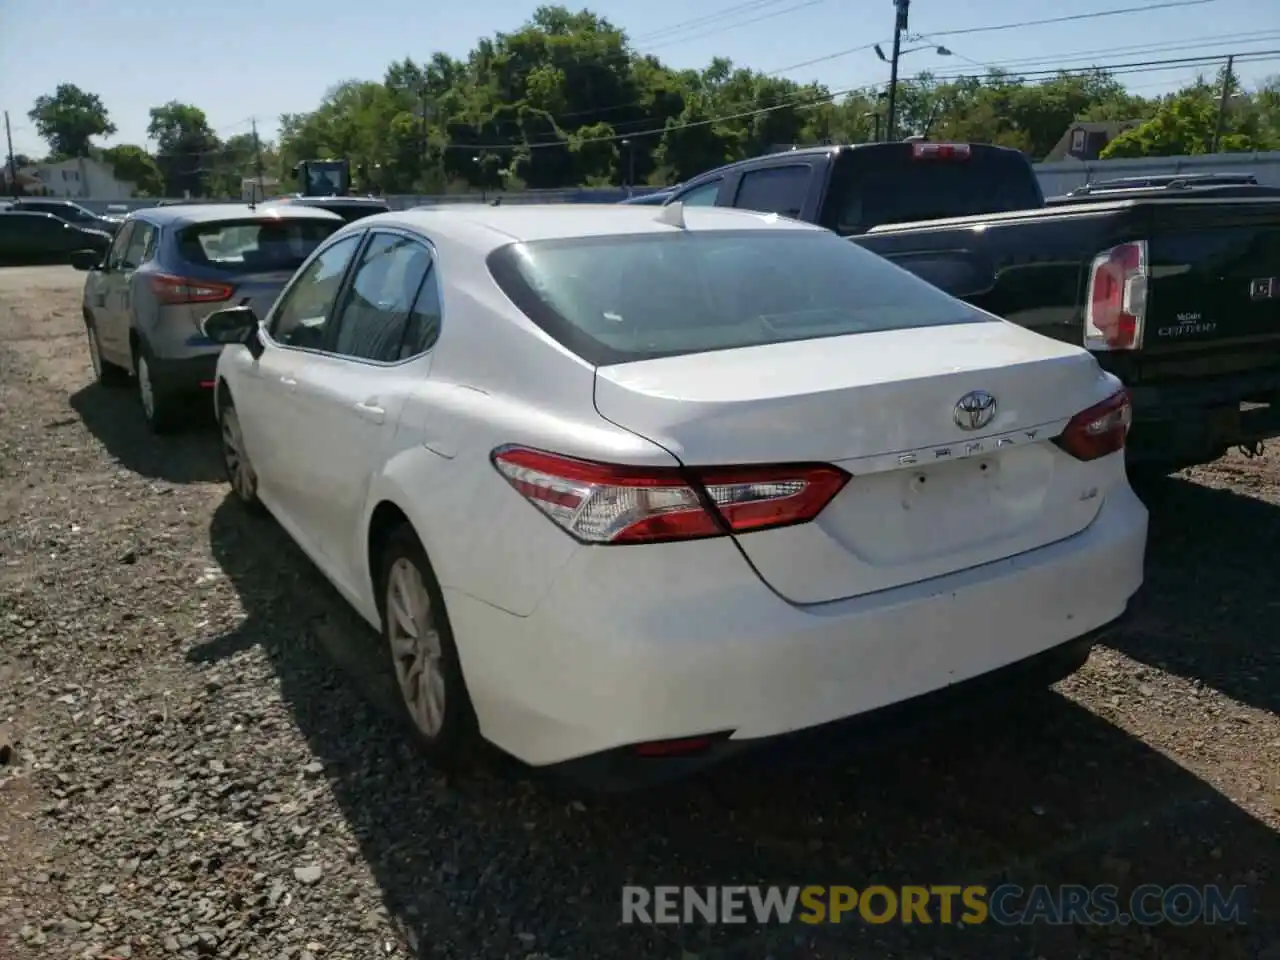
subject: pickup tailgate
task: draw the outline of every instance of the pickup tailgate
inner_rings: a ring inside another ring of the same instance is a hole
[[[1199,347],[1252,345],[1250,367],[1280,363],[1280,200],[1229,200],[1154,202],[1149,207],[1148,256],[1149,283],[1143,352],[1149,359],[1165,355],[1170,361]]]

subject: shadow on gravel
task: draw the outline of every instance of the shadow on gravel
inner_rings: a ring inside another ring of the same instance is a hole
[[[1280,556],[1280,506],[1231,491],[1208,487],[1174,476],[1146,482],[1139,489],[1151,512],[1145,587],[1137,599],[1132,628],[1110,644],[1129,656],[1160,669],[1212,686],[1241,703],[1280,714],[1280,596],[1277,560]]]
[[[788,768],[745,760],[662,790],[619,797],[571,797],[495,765],[457,783],[447,783],[413,752],[385,707],[395,702],[378,667],[377,641],[274,522],[250,518],[229,498],[215,512],[211,529],[213,554],[238,591],[247,616],[238,630],[192,651],[194,662],[221,661],[255,645],[269,658],[298,727],[328,771],[331,788],[383,893],[384,903],[420,958],[590,957],[596,960],[665,958],[811,960],[914,958],[1154,958],[1254,960],[1279,914],[1275,835],[1196,777],[1103,720],[1054,693],[1034,722],[973,725],[855,761]],[[619,926],[622,884],[991,884],[1114,883],[1126,891],[1138,883],[1247,885],[1253,901],[1252,926],[1103,928],[888,925],[664,927]]]
[[[215,433],[211,409],[197,397],[190,402],[184,429],[163,437],[151,435],[144,421],[135,392],[129,388],[109,389],[94,383],[73,394],[69,402],[91,433],[101,441],[109,454],[126,468],[142,476],[181,484],[221,480],[225,476]]]

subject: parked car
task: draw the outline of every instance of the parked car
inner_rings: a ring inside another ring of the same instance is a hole
[[[258,205],[266,210],[282,205],[308,207],[326,210],[337,214],[349,223],[363,218],[381,213],[389,212],[390,208],[386,201],[379,198],[333,195],[335,196],[307,196],[298,195],[274,198]]]
[[[228,346],[219,359],[215,401],[231,488],[246,505],[267,507],[367,622],[381,630],[408,717],[427,751],[444,764],[459,763],[480,736],[525,762],[614,787],[681,772],[783,735],[904,703],[923,709],[930,693],[1048,684],[1080,666],[1093,642],[1124,614],[1141,581],[1148,515],[1126,481],[1123,453],[1130,408],[1123,387],[1080,347],[1043,337],[967,305],[884,260],[813,226],[740,212],[608,205],[436,207],[351,223],[321,245],[266,314],[236,306],[207,317],[205,335]]]
[[[1232,188],[1196,186],[1189,194],[1046,206],[1033,168],[1021,152],[987,145],[914,142],[813,148],[755,158],[697,176],[671,198],[686,204],[732,206],[775,213],[822,225],[893,261],[966,301],[1051,337],[1084,346],[1130,388],[1136,421],[1127,453],[1131,467],[1156,472],[1212,461],[1235,445],[1255,454],[1264,440],[1280,436],[1280,199],[1258,194],[1256,185],[1248,198],[1196,198],[1194,190]]]
[[[0,263],[14,264],[67,263],[76,251],[92,251],[92,255],[100,256],[111,243],[111,236],[100,231],[86,229],[66,222],[50,214],[11,209],[0,211]]]
[[[220,346],[202,336],[200,324],[204,316],[230,302],[249,303],[264,313],[296,270],[322,241],[342,225],[341,218],[325,211],[302,207],[264,212],[239,204],[160,206],[135,212],[125,222],[105,256],[77,255],[75,267],[89,272],[83,293],[83,311],[92,365],[98,381],[109,387],[136,384],[144,417],[152,429],[160,433],[180,423],[185,395],[211,387]]]
[[[117,217],[99,215],[73,201],[49,198],[19,198],[13,202],[12,209],[40,213],[50,214],[83,229],[90,229],[114,235],[122,220]]]

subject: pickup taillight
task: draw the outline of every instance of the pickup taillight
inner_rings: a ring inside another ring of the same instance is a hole
[[[1098,255],[1091,264],[1084,325],[1084,345],[1087,349],[1101,351],[1137,350],[1142,346],[1147,300],[1147,245],[1145,239],[1118,245]]]
[[[971,146],[967,143],[950,143],[916,142],[912,144],[912,159],[921,160],[926,159],[949,160],[968,160],[971,156]]]

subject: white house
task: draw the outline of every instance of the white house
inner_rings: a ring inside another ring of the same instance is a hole
[[[88,158],[72,158],[63,161],[39,163],[18,170],[18,180],[28,194],[40,194],[59,197],[104,200],[123,200],[133,198],[135,191],[133,184],[116,178],[110,165]]]

